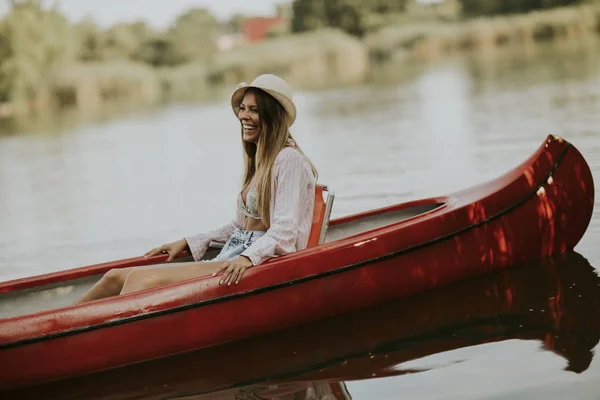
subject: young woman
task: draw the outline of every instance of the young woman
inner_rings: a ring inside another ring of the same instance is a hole
[[[306,248],[312,221],[317,173],[313,165],[296,144],[291,135],[289,129],[296,119],[296,109],[293,99],[292,89],[282,78],[268,74],[258,77],[249,85],[242,83],[236,89],[231,98],[231,105],[241,124],[241,133],[245,163],[243,185],[237,201],[237,214],[234,221],[218,229],[190,236],[154,249],[146,253],[147,257],[162,253],[169,253],[168,263],[184,250],[189,250],[193,256],[194,262],[115,269],[108,271],[77,303],[136,291],[202,276],[222,274],[219,284],[238,284],[247,269],[260,264],[276,255],[284,255]],[[215,260],[201,261],[212,240],[227,242]]]

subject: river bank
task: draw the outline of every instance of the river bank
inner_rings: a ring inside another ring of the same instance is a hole
[[[492,51],[496,48],[511,45],[532,46],[539,42],[558,41],[597,36],[600,32],[600,4],[584,4],[582,5],[565,7],[516,15],[476,18],[460,21],[434,21],[419,23],[387,26],[372,34],[366,36],[365,41],[372,61],[402,60],[407,58],[434,59],[467,50]]]

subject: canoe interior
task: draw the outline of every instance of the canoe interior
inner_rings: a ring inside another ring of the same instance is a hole
[[[443,205],[445,203],[431,203],[411,207],[395,211],[391,211],[368,216],[355,220],[343,223],[332,225],[328,227],[325,239],[325,243],[335,241],[365,232],[371,230],[383,227],[389,225],[429,212]]]
[[[64,307],[71,304],[80,297],[101,278],[101,274],[21,290],[7,293],[0,293],[0,318],[5,318],[36,313],[42,311]],[[326,234],[325,243],[348,237],[399,222],[433,210],[443,205],[443,203],[434,203],[415,206],[400,210],[381,213],[346,222],[335,224],[329,227]],[[219,250],[212,249],[205,255],[205,259],[210,259],[217,255]]]

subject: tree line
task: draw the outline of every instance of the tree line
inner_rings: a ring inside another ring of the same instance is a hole
[[[188,10],[179,16],[168,29],[159,32],[142,22],[117,24],[106,29],[100,27],[90,18],[76,24],[69,22],[57,9],[44,7],[41,0],[11,0],[10,10],[0,22],[0,102],[33,100],[42,86],[48,85],[52,74],[62,67],[83,62],[109,62],[126,60],[143,63],[156,67],[175,66],[199,60],[210,60],[217,52],[217,39],[221,29],[221,23],[205,9],[197,8]]]
[[[142,22],[117,24],[108,28],[101,28],[91,18],[77,23],[71,23],[55,8],[44,7],[42,0],[10,0],[10,10],[0,21],[0,103],[16,101],[33,101],[43,89],[51,84],[53,74],[63,67],[79,63],[103,63],[127,60],[158,68],[178,66],[198,61],[205,62],[212,60],[217,54],[217,39],[224,27],[229,31],[239,31],[245,17],[238,14],[226,22],[219,22],[207,9],[195,8],[185,11],[165,30],[156,30]],[[363,36],[368,30],[370,17],[402,14],[415,0],[291,0],[291,32],[310,31],[325,27],[335,27],[356,36]],[[461,2],[464,15],[473,16],[515,13],[580,3],[585,0],[453,0]]]
[[[351,34],[362,37],[368,29],[368,21],[370,16],[380,16],[393,13],[402,13],[414,0],[294,0],[292,5],[293,9],[292,30],[296,32],[311,30],[326,26],[339,28]],[[551,8],[581,3],[585,0],[459,0],[463,15],[468,17],[481,16],[487,16],[528,12],[534,10]]]
[[[572,5],[582,3],[582,0],[461,0],[464,14],[468,16],[499,15],[508,14],[523,13],[535,10],[547,9],[564,6]]]

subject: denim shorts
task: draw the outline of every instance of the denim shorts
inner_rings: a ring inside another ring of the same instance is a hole
[[[210,261],[222,261],[234,259],[243,252],[259,238],[266,233],[263,231],[251,231],[236,229],[230,237],[218,255]]]

